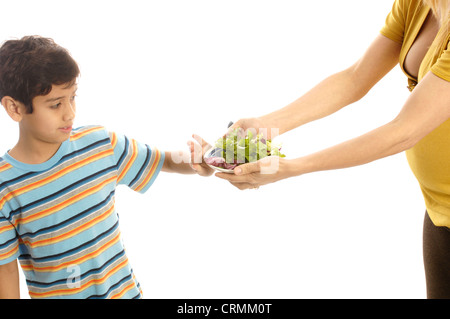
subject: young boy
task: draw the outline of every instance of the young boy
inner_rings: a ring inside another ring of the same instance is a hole
[[[185,174],[197,173],[206,176],[213,173],[204,163],[192,164],[172,159],[172,154],[153,148],[122,135],[106,131],[102,126],[90,126],[73,129],[75,114],[75,100],[79,68],[68,52],[50,39],[34,36],[5,42],[0,49],[0,100],[7,113],[19,126],[19,139],[16,145],[0,158],[0,298],[19,298],[18,259],[24,272],[31,298],[142,298],[142,292],[130,266],[121,242],[117,215],[114,209],[114,200],[116,185],[123,184],[142,194],[150,187],[160,170]],[[195,145],[191,142],[191,155]]]

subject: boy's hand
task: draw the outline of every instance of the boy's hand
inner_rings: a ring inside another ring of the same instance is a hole
[[[196,143],[192,141],[187,142],[189,147],[190,147],[190,151],[191,155],[190,160],[190,164],[193,170],[194,170],[201,176],[209,176],[213,174],[214,170],[208,166],[204,160],[204,155],[212,146],[205,141],[199,136],[195,134],[191,135],[195,139]]]

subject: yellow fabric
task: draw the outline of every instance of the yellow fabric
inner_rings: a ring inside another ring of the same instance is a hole
[[[450,121],[449,119],[424,138],[406,153],[409,164],[419,183],[425,200],[426,207],[431,219],[436,226],[443,226],[450,227]],[[419,71],[418,80],[407,73],[404,68],[404,60],[431,9],[427,6],[422,4],[421,0],[396,0],[391,11],[387,17],[385,26],[381,30],[381,34],[403,45],[402,47],[399,60],[401,68],[408,78],[410,86],[420,81],[430,71],[437,76],[450,82],[450,36],[448,30],[441,28],[440,32],[447,32],[447,41],[437,46],[431,46],[421,64]]]

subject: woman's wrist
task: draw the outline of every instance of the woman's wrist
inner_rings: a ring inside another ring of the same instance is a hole
[[[273,138],[277,135],[280,135],[289,130],[287,129],[286,128],[285,121],[282,116],[279,112],[275,112],[256,118],[256,120],[260,123],[260,127],[267,129],[271,132],[271,135],[276,135],[274,136],[270,136]]]
[[[291,159],[287,159],[286,162],[284,170],[284,174],[288,177],[293,177],[302,175],[308,173],[312,172],[313,170],[312,166],[308,164],[307,159],[306,157],[298,157],[300,158]]]

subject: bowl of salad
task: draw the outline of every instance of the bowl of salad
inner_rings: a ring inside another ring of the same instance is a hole
[[[210,150],[204,155],[204,159],[207,165],[217,171],[228,173],[233,173],[234,168],[240,165],[257,161],[268,156],[274,156],[285,157],[285,155],[281,153],[281,147],[268,139],[264,138],[263,134],[256,134],[253,129],[245,131],[241,128],[237,128],[232,130],[224,137],[218,139]]]

